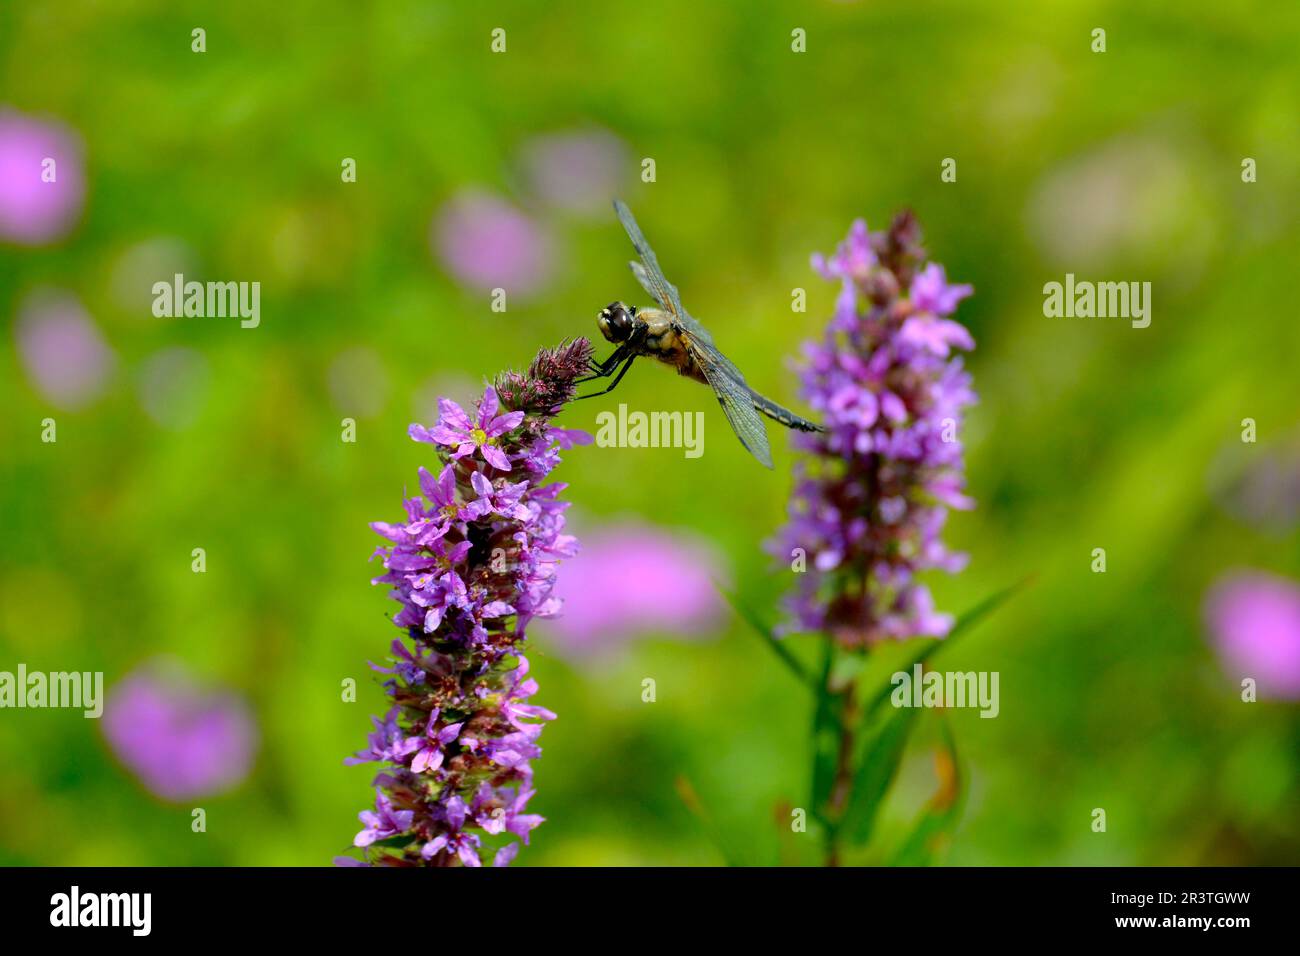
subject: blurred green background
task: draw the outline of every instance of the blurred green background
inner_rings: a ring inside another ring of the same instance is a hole
[[[585,135],[616,159],[609,188],[628,200],[687,304],[762,392],[799,407],[789,358],[826,323],[836,291],[809,270],[810,252],[830,252],[858,215],[878,229],[904,205],[918,213],[932,256],[977,293],[957,313],[979,341],[970,361],[981,400],[967,423],[969,485],[979,507],[950,521],[948,539],[973,558],[966,573],[932,581],[940,608],[958,613],[1031,571],[1037,583],[935,660],[940,668],[1000,671],[1001,716],[951,715],[972,792],[945,861],[957,864],[1222,864],[1295,862],[1300,844],[1296,705],[1273,700],[1244,705],[1204,631],[1202,597],[1223,570],[1243,566],[1300,577],[1294,516],[1245,515],[1234,497],[1260,456],[1287,453],[1300,439],[1295,278],[1299,273],[1300,8],[1266,3],[1054,3],[752,3],[257,4],[70,3],[0,5],[0,105],[67,128],[84,146],[85,199],[72,226],[51,242],[0,244],[0,669],[103,670],[108,687],[161,654],[248,700],[262,740],[251,775],[228,794],[174,805],[155,799],[109,752],[98,724],[68,710],[0,713],[0,864],[324,864],[350,844],[374,768],[342,765],[363,743],[382,691],[364,662],[387,654],[394,604],[370,584],[371,520],[392,520],[430,452],[405,435],[443,393],[468,402],[486,378],[566,336],[595,334],[595,312],[613,298],[636,299],[627,243],[606,203],[554,205],[528,164],[546,138]],[[730,612],[710,640],[615,636],[597,661],[560,653],[538,624],[531,653],[541,703],[560,714],[544,733],[532,809],[547,817],[518,864],[719,864],[725,857],[674,790],[679,775],[695,786],[732,857],[746,864],[816,861],[815,836],[790,833],[788,809],[807,800],[809,699]],[[615,394],[568,410],[561,423],[592,430],[603,407],[706,411],[706,455],[692,462],[677,450],[576,448],[561,467],[579,534],[615,520],[654,523],[713,542],[741,594],[769,617],[781,586],[760,546],[781,522],[794,457],[774,427],[775,473],[764,472],[733,441],[708,391],[639,365]],[[548,252],[503,314],[440,253],[432,225],[465,195],[493,197],[526,218]],[[64,408],[42,391],[20,352],[17,316],[42,288],[74,295],[104,342],[103,381]],[[1153,324],[1043,317],[1041,287],[1064,276],[1153,282]],[[149,287],[177,270],[196,280],[261,281],[261,327],[215,318],[155,319]],[[914,739],[869,862],[883,858],[935,787],[931,720]],[[191,807],[207,809],[207,833],[191,833]],[[1259,443],[1239,441],[1244,417],[1258,421]],[[1089,571],[1094,547],[1107,548],[1107,574]],[[57,419],[58,443],[40,442],[43,418]],[[1108,833],[1091,832],[1092,808],[1107,809]],[[1242,158],[1258,161],[1258,183],[1241,182]],[[357,442],[340,441],[341,418],[357,419]],[[358,680],[358,701],[340,702],[340,681]],[[808,312],[790,310],[795,287],[809,289]],[[791,29],[807,30],[807,53],[791,52]],[[957,159],[957,182],[939,181],[944,157]],[[190,571],[194,547],[207,549],[207,573]],[[657,702],[641,702],[642,678],[657,680]],[[1094,27],[1107,29],[1106,53],[1090,51]],[[206,53],[191,52],[192,28],[206,29]],[[356,159],[356,183],[340,181],[343,158]],[[506,53],[489,50],[496,27],[506,29]],[[640,181],[644,157],[656,160],[656,182]]]

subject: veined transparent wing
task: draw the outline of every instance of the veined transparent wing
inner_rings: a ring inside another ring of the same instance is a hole
[[[698,338],[711,344],[713,340],[707,330],[683,308],[677,288],[666,279],[654,252],[647,242],[629,208],[619,200],[613,200],[616,212],[636,251],[642,261],[638,263],[632,260],[629,264],[640,285],[663,308],[671,313],[681,325]]]
[[[741,372],[708,341],[701,340],[688,330],[684,335],[686,346],[714,392],[731,426],[746,449],[762,464],[769,469],[774,468],[763,419],[755,409],[750,391]]]
[[[644,265],[640,261],[632,260],[628,263],[639,283],[646,293],[663,308],[671,313],[675,310],[671,302],[664,294],[662,290],[651,278]]]
[[[642,263],[630,262],[631,269],[641,285],[662,308],[671,313],[679,326],[684,343],[717,397],[726,417],[744,447],[762,464],[770,470],[773,466],[765,426],[761,417],[754,407],[752,398],[742,372],[716,348],[708,331],[683,308],[677,289],[665,277],[655,255],[627,206],[619,200],[614,200],[616,212]]]

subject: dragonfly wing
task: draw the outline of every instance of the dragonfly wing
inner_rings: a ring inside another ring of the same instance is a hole
[[[671,305],[660,300],[660,293],[641,262],[633,260],[629,262],[629,266],[640,284],[647,294],[665,308],[671,310]]]
[[[731,426],[744,447],[762,464],[769,469],[774,468],[764,422],[753,406],[752,396],[743,376],[738,369],[709,342],[696,339],[688,330],[684,335],[687,347],[715,394]]]
[[[642,263],[629,262],[633,273],[644,290],[663,308],[669,312],[696,337],[711,343],[711,337],[701,324],[686,312],[681,302],[678,289],[665,277],[654,252],[647,242],[629,208],[618,199],[614,203],[617,214]]]
[[[665,277],[656,257],[627,206],[619,200],[614,200],[616,212],[642,263],[630,262],[632,270],[640,285],[675,319],[686,346],[714,392],[730,424],[744,447],[762,464],[770,470],[773,466],[765,426],[762,419],[753,406],[753,399],[743,375],[735,365],[718,351],[706,329],[683,308],[677,289]]]

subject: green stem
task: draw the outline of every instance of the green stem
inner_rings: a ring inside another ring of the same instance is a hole
[[[836,867],[840,865],[840,826],[849,802],[853,780],[853,756],[855,741],[855,727],[857,723],[856,681],[850,681],[844,689],[835,693],[840,699],[836,709],[840,716],[840,729],[835,771],[828,802],[828,815],[830,822],[827,842],[826,867]]]

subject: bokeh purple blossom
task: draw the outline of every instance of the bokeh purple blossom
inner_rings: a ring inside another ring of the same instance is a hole
[[[15,330],[19,355],[29,379],[47,401],[62,409],[77,410],[93,402],[105,389],[115,364],[114,354],[82,305],[72,293],[51,289],[38,289],[27,296],[19,306]]]
[[[440,211],[433,225],[432,245],[439,259],[458,282],[475,290],[505,289],[508,294],[526,296],[539,290],[551,276],[553,261],[550,237],[535,220],[514,206],[490,194],[468,191],[455,195]]]
[[[1300,699],[1300,583],[1262,571],[1237,571],[1226,574],[1212,587],[1205,600],[1205,619],[1225,671],[1234,680],[1254,678],[1260,698]]]
[[[607,213],[611,196],[617,195],[628,165],[628,148],[618,137],[604,129],[549,134],[533,138],[523,149],[522,162],[526,179],[533,194],[548,206],[578,215],[589,216]]]
[[[953,618],[936,610],[929,589],[917,577],[927,569],[962,570],[966,556],[948,551],[940,537],[950,508],[974,507],[964,490],[963,446],[959,438],[965,409],[976,401],[969,375],[954,352],[975,347],[967,328],[949,318],[972,287],[950,283],[942,266],[927,262],[915,220],[905,212],[883,233],[871,233],[860,219],[832,257],[813,256],[813,269],[841,287],[824,340],[807,344],[801,373],[803,397],[820,413],[826,433],[798,434],[794,440],[810,457],[798,466],[787,524],[770,548],[779,561],[807,564],[788,606],[790,621],[785,629],[827,632],[846,646],[867,646],[886,639],[947,635]]]
[[[550,419],[574,393],[574,380],[588,372],[591,344],[582,339],[539,354],[526,374],[505,373],[486,389],[472,414],[444,398],[435,426],[411,425],[411,438],[431,446],[439,461],[434,471],[419,469],[420,496],[405,500],[403,518],[371,525],[388,543],[377,550],[386,571],[373,582],[388,585],[401,608],[392,620],[407,636],[393,641],[391,664],[373,668],[390,676],[383,684],[393,706],[377,719],[367,747],[346,763],[381,762],[374,809],[359,814],[364,827],[353,840],[372,865],[480,866],[487,852],[493,865],[506,865],[518,851],[518,844],[499,839],[509,834],[526,844],[543,817],[525,810],[533,794],[531,761],[542,754],[537,740],[553,713],[528,701],[539,690],[523,653],[528,622],[557,615],[561,603],[554,593],[558,562],[577,553],[577,539],[565,531],[563,484],[545,482],[564,448],[591,440],[585,435],[551,426]],[[504,844],[491,850],[485,837]]]
[[[231,692],[203,688],[175,662],[153,662],[136,669],[108,692],[101,726],[112,751],[148,790],[165,801],[180,802],[218,795],[239,785],[250,772],[258,746],[258,730],[246,702]]]
[[[565,575],[554,591],[564,602],[564,614],[547,627],[547,633],[560,650],[577,661],[614,652],[635,635],[653,632],[683,639],[699,638],[712,632],[725,610],[716,588],[726,577],[719,555],[706,542],[691,535],[641,524],[623,523],[584,535],[583,551],[565,566]]]
[[[85,175],[81,144],[77,136],[61,123],[36,119],[9,108],[0,108],[0,239],[25,245],[41,245],[60,239],[75,225],[84,203]]]

